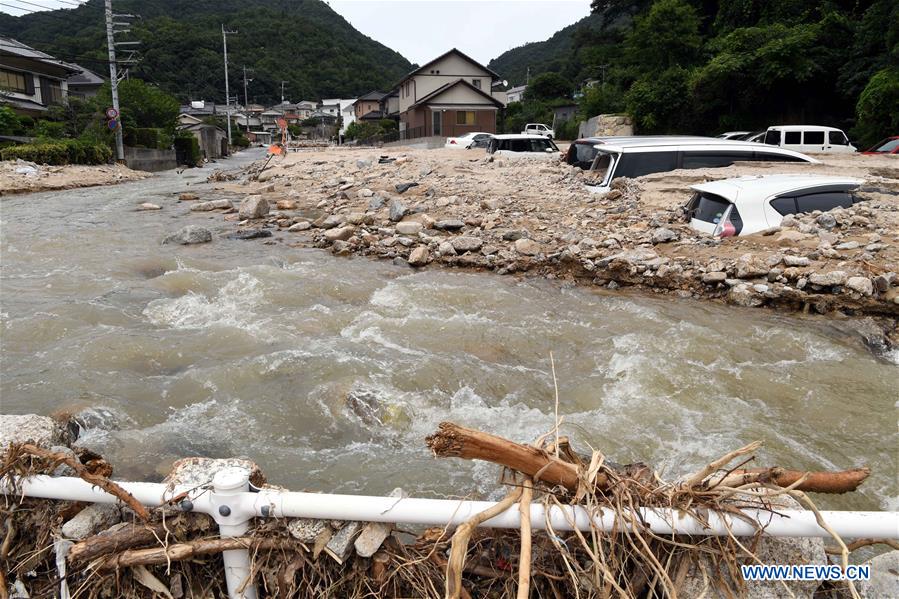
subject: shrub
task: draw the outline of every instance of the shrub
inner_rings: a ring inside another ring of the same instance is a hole
[[[899,69],[887,68],[878,72],[872,77],[860,96],[856,107],[858,118],[857,125],[854,133],[859,136],[865,147],[875,143],[884,137],[897,134],[899,127]]]
[[[66,137],[66,128],[65,123],[45,120],[40,120],[35,125],[33,131],[34,136],[42,139],[57,140],[62,139]]]
[[[74,164],[106,164],[112,159],[112,150],[107,145],[79,140],[60,140],[51,142],[43,142],[9,147],[0,150],[0,157],[4,160],[13,160],[20,159],[41,164],[59,165]]]
[[[180,135],[174,139],[174,144],[177,160],[179,163],[191,166],[196,166],[202,162],[198,139],[190,134]]]

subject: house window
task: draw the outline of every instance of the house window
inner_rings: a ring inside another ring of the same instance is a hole
[[[475,121],[476,115],[475,111],[456,111],[456,125],[475,125]]]
[[[21,93],[28,93],[26,83],[26,77],[25,73],[2,70],[0,70],[0,89]]]
[[[474,79],[473,78],[472,83],[477,89],[481,89],[481,80],[479,79]]]

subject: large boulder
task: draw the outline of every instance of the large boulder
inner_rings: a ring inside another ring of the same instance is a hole
[[[49,447],[60,441],[61,431],[57,424],[52,418],[33,414],[19,415],[12,415],[0,414],[0,455],[12,443],[18,444],[23,443],[32,443],[44,447]]]
[[[63,537],[73,540],[82,540],[120,522],[122,516],[120,508],[113,504],[90,504],[63,525],[61,530]]]
[[[189,225],[166,237],[162,242],[164,244],[174,244],[187,245],[203,243],[212,241],[212,233],[206,228],[194,225]]]
[[[864,563],[870,567],[870,580],[854,583],[862,599],[871,599],[894,598],[899,597],[899,550],[893,550],[876,557]]]
[[[483,246],[483,242],[480,238],[469,236],[461,236],[453,239],[450,242],[454,250],[459,253],[464,253],[470,251],[478,251]]]
[[[241,219],[255,219],[265,217],[269,212],[269,202],[261,196],[257,195],[252,195],[244,199],[241,203],[239,209],[239,215]]]
[[[230,468],[242,468],[249,471],[251,484],[259,488],[266,484],[265,478],[259,466],[250,460],[242,458],[229,458],[217,459],[202,457],[189,457],[175,461],[167,477],[163,480],[164,484],[175,486],[184,486],[195,487],[211,483],[215,474],[222,470]]]

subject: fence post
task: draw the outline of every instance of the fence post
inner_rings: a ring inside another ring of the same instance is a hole
[[[211,501],[217,512],[214,517],[219,523],[221,537],[239,537],[246,533],[249,527],[249,516],[240,508],[242,495],[249,491],[249,471],[242,468],[227,468],[216,473],[213,479],[213,491]],[[252,573],[248,548],[223,551],[224,568],[229,599],[257,599],[257,589],[251,578]]]

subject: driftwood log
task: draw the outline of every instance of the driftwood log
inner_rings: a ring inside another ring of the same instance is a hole
[[[97,570],[113,570],[123,567],[158,564],[184,560],[204,555],[218,554],[230,550],[244,549],[253,550],[265,550],[306,551],[308,547],[297,541],[278,538],[212,538],[174,544],[163,547],[156,547],[144,549],[133,549],[103,558],[94,563]]]
[[[561,486],[573,493],[578,487],[581,467],[574,463],[562,460],[537,447],[514,442],[498,436],[468,428],[449,422],[442,422],[435,433],[427,437],[427,444],[436,457],[456,457],[465,459],[489,461],[531,476],[534,480],[555,486]],[[690,483],[699,490],[713,480],[712,486],[734,487],[755,482],[765,482],[787,487],[806,477],[795,489],[799,491],[836,494],[854,491],[870,475],[868,467],[836,472],[807,472],[773,467],[765,468],[734,470],[722,477],[711,475],[716,468],[712,468]],[[609,488],[610,477],[599,471],[594,479],[597,490]]]

